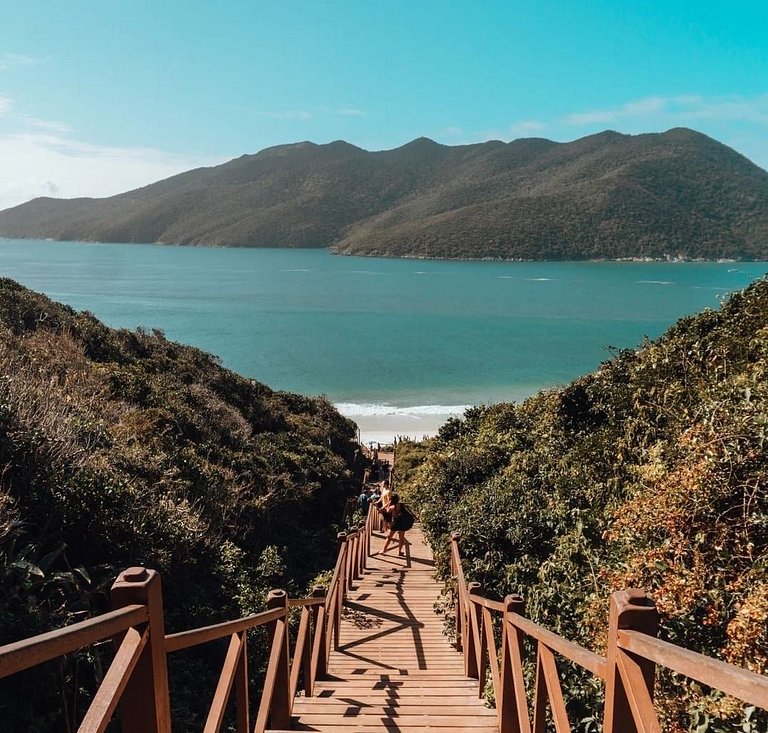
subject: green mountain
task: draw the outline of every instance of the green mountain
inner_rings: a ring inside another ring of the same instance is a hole
[[[438,437],[421,446],[397,446],[400,489],[415,506],[434,546],[446,548],[451,532],[460,532],[466,579],[481,582],[484,594],[501,599],[509,592],[524,596],[527,615],[558,633],[597,651],[604,651],[610,592],[630,587],[646,589],[654,599],[661,616],[661,634],[666,640],[764,674],[768,673],[768,355],[768,279],[732,296],[719,310],[683,319],[658,340],[619,353],[597,371],[561,389],[539,393],[524,403],[475,408],[443,425]],[[663,672],[657,685],[657,705],[665,717],[664,731],[768,731],[768,715],[751,713],[732,700],[694,685],[682,677]],[[563,676],[571,721],[580,721],[578,731],[597,730],[588,713],[598,691],[594,683],[567,666]]]
[[[659,257],[768,259],[768,173],[731,149],[695,131],[679,128],[667,132],[632,136],[606,132],[567,143],[530,139],[450,147],[422,138],[394,150],[369,152],[340,141],[321,146],[307,142],[270,148],[215,167],[193,170],[146,187],[104,199],[57,200],[46,197],[0,212],[0,237],[270,247],[331,247],[338,253],[389,256],[462,258],[582,259],[587,258]]]
[[[334,564],[337,528],[346,498],[355,488],[355,425],[340,415],[327,400],[277,392],[222,368],[211,355],[167,340],[160,333],[109,329],[90,315],[53,302],[9,280],[0,280],[0,645],[108,610],[108,590],[118,571],[134,565],[153,567],[162,575],[168,633],[260,611],[269,588],[286,587],[292,595],[303,595],[310,578]],[[0,717],[5,731],[64,730],[64,718],[52,716],[64,699],[71,715],[85,710],[99,670],[104,669],[112,651],[109,645],[75,654],[60,667],[55,662],[3,681],[0,691]],[[200,727],[200,708],[209,698],[221,661],[216,644],[173,663],[175,722],[181,730]],[[250,662],[258,669],[269,646],[256,644]],[[34,700],[35,705],[18,705],[21,699]]]

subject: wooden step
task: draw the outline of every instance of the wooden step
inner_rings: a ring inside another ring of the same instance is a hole
[[[316,682],[313,697],[299,697],[294,701],[292,730],[317,731],[321,733],[460,733],[497,733],[496,712],[483,704],[479,682],[464,676],[464,660],[443,632],[444,619],[434,612],[442,597],[442,584],[435,579],[433,557],[417,525],[408,533],[410,542],[406,557],[377,554],[367,559],[365,571],[348,592],[340,632],[340,648],[330,654],[327,678]],[[379,553],[383,545],[382,536],[373,536],[372,549]]]

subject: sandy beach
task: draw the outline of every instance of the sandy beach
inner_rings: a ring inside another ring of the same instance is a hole
[[[362,443],[377,442],[382,444],[391,443],[395,437],[405,437],[417,440],[435,435],[442,424],[450,417],[463,414],[457,413],[414,415],[392,414],[364,415],[355,415],[343,412],[348,417],[356,422],[360,431],[360,439]]]

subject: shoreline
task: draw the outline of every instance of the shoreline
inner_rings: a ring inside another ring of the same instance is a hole
[[[0,242],[26,240],[33,241],[81,244],[120,244],[147,246],[182,247],[230,250],[251,249],[295,249],[326,250],[331,256],[348,257],[358,257],[370,259],[385,259],[444,262],[467,262],[532,263],[584,262],[591,263],[617,263],[716,264],[758,263],[768,261],[737,258],[720,258],[712,259],[674,255],[666,255],[662,257],[644,256],[627,256],[614,258],[538,259],[493,256],[473,257],[444,257],[413,254],[366,253],[339,251],[335,249],[338,245],[334,244],[314,247],[293,247],[265,246],[254,244],[212,244],[197,242],[106,242],[99,240],[69,240],[46,237],[16,237],[0,236]]]
[[[428,414],[406,414],[402,413],[358,415],[347,412],[334,405],[345,416],[357,423],[361,444],[373,443],[391,444],[395,437],[406,438],[417,441],[427,437],[433,437],[444,423],[452,417],[461,417],[468,406],[464,406],[459,410]]]

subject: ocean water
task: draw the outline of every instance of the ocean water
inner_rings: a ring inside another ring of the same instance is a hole
[[[280,389],[327,396],[359,422],[389,414],[395,424],[461,412],[467,405],[525,398],[540,389],[564,383],[595,368],[617,348],[632,348],[646,336],[655,338],[681,316],[717,306],[722,298],[767,273],[768,263],[628,263],[592,262],[538,263],[462,262],[337,257],[316,249],[222,249],[147,245],[71,243],[25,240],[0,240],[0,273],[75,308],[90,311],[111,326],[161,328],[170,339],[192,344],[221,357],[224,366]]]

